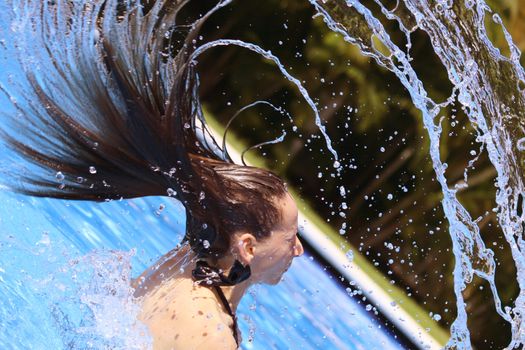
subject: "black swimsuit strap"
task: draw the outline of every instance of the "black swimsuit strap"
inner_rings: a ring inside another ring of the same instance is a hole
[[[238,340],[237,325],[237,319],[230,306],[222,290],[219,286],[213,286],[215,290],[216,290],[220,300],[233,320],[233,335],[235,339],[237,346],[238,348],[239,346]]]

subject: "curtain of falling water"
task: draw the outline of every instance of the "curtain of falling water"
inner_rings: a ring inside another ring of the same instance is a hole
[[[387,19],[397,21],[408,42],[406,50],[401,49],[392,41],[379,20],[360,2],[352,0],[334,0],[322,1],[310,0],[330,28],[344,36],[345,40],[358,46],[362,53],[375,59],[377,63],[394,73],[408,90],[416,107],[422,112],[423,121],[430,139],[430,154],[437,179],[441,185],[443,196],[442,205],[449,224],[449,229],[456,261],[454,271],[454,285],[457,302],[457,317],[451,328],[452,335],[447,348],[471,349],[467,321],[467,314],[462,292],[475,275],[485,279],[491,286],[498,314],[511,324],[512,332],[509,348],[516,348],[525,345],[525,243],[522,238],[524,217],[522,205],[525,192],[523,168],[525,161],[525,121],[520,117],[525,111],[525,73],[519,62],[520,54],[497,14],[493,14],[484,1],[438,1],[410,0],[398,1],[395,8],[389,10],[378,0],[374,0]],[[456,197],[457,188],[449,188],[445,175],[446,163],[441,162],[439,143],[442,130],[439,116],[444,108],[457,100],[463,105],[471,123],[478,132],[477,140],[486,147],[489,157],[497,172],[497,190],[496,199],[498,220],[513,256],[517,271],[516,277],[520,292],[512,307],[502,308],[494,280],[495,264],[492,251],[486,248],[477,225]],[[444,103],[435,103],[428,95],[410,63],[410,35],[417,29],[425,31],[429,36],[435,52],[443,64],[454,87],[451,97]],[[511,52],[510,58],[504,57],[488,38],[484,24],[485,16],[492,16],[494,21],[501,25]]]

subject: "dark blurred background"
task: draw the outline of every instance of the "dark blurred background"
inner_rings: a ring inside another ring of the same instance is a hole
[[[359,50],[328,29],[307,1],[287,0],[237,1],[213,15],[203,28],[200,42],[223,38],[239,39],[254,43],[276,55],[291,74],[302,82],[315,102],[344,169],[338,177],[332,165],[334,161],[315,122],[314,114],[296,88],[280,72],[275,64],[248,50],[235,47],[212,48],[199,58],[200,91],[204,107],[224,125],[242,107],[258,100],[266,100],[288,111],[294,122],[263,105],[246,110],[236,119],[231,128],[232,136],[251,146],[278,137],[284,129],[288,134],[283,142],[251,151],[264,158],[268,167],[284,177],[319,214],[338,231],[345,225],[344,237],[386,276],[428,311],[441,316],[439,323],[447,330],[455,317],[455,302],[452,273],[454,262],[447,224],[440,202],[442,196],[429,158],[427,132],[423,128],[420,112],[413,105],[407,92],[394,75],[360,54]],[[448,165],[446,175],[450,186],[462,183],[467,162],[479,156],[469,171],[468,187],[459,192],[460,200],[478,223],[487,246],[494,250],[497,262],[496,281],[503,303],[509,305],[518,292],[514,266],[509,249],[499,229],[494,211],[495,173],[485,152],[475,140],[476,134],[459,105],[455,105],[444,112],[441,157]],[[488,284],[477,278],[464,290],[473,345],[479,349],[500,349],[508,344],[511,329],[496,313]],[[413,66],[433,100],[441,102],[450,96],[452,88],[443,67],[435,55],[425,33],[417,30],[412,36]],[[525,7],[518,7],[518,1],[489,1],[493,10],[500,14],[519,48],[525,48]],[[493,43],[505,53],[509,51],[501,31],[488,15],[485,25]],[[184,11],[189,23],[214,5],[215,1],[199,1],[189,5]],[[395,23],[380,17],[395,40],[400,33]],[[380,13],[373,1],[364,1],[376,13]],[[340,196],[340,185],[346,189],[346,199]]]

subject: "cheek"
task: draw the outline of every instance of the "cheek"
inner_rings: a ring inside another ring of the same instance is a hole
[[[256,268],[262,273],[276,273],[280,272],[288,267],[294,255],[294,250],[295,240],[291,242],[287,238],[286,240],[281,237],[278,237],[281,239],[270,242],[271,243],[262,247],[254,262],[257,266]]]
[[[282,248],[277,252],[276,251],[273,257],[274,261],[273,262],[275,267],[279,270],[288,267],[293,257],[293,254],[292,254],[290,249]]]
[[[284,266],[288,265],[289,259],[285,250],[281,248],[277,248],[267,254],[264,255],[259,258],[259,265],[262,270],[266,270],[268,272],[273,272],[279,270]]]

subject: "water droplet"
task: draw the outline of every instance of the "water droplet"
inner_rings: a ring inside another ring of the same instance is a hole
[[[79,176],[79,177],[76,178],[76,182],[81,183],[83,183],[85,179],[84,178]]]
[[[318,178],[322,178],[323,175],[320,171],[318,174]]]
[[[441,318],[440,314],[435,314],[431,317],[436,321],[440,321],[441,319]]]
[[[51,242],[48,232],[43,232],[41,239],[35,244],[40,245],[42,245],[49,246]]]
[[[90,166],[89,169],[89,173],[92,174],[96,174],[97,172],[96,168],[94,166]]]
[[[210,245],[209,241],[207,240],[203,240],[202,245],[203,243],[203,246],[205,249],[209,249]]]
[[[159,216],[165,208],[165,205],[164,204],[160,204],[158,209],[155,212],[156,215]]]
[[[519,151],[525,151],[525,137],[520,139],[517,142],[517,147]]]
[[[205,194],[204,191],[201,191],[199,194],[199,201],[201,201],[205,198]]]
[[[171,188],[168,188],[167,191],[167,195],[170,197],[175,197],[177,193],[176,191]]]
[[[385,148],[383,147],[381,147],[380,150],[380,152],[385,152]]]
[[[189,129],[191,127],[189,123],[185,123],[184,126],[184,128]]]
[[[344,186],[340,186],[339,191],[340,189],[340,195],[344,197],[346,194],[346,192]]]
[[[351,262],[353,261],[354,257],[353,251],[352,250],[348,250],[345,255],[346,255],[347,259]]]
[[[341,166],[339,161],[335,161],[333,164],[334,169],[335,168],[339,168]]]
[[[389,200],[392,200],[393,198],[393,196],[390,192],[387,196],[388,201]]]
[[[62,172],[58,171],[60,172],[57,172],[55,176],[57,180],[61,181],[64,180],[65,177]]]
[[[176,172],[176,168],[171,168],[169,172],[166,174],[170,177],[174,177],[173,176],[175,173]]]
[[[470,155],[475,156],[476,155],[476,151],[475,150],[471,150],[470,153]]]

